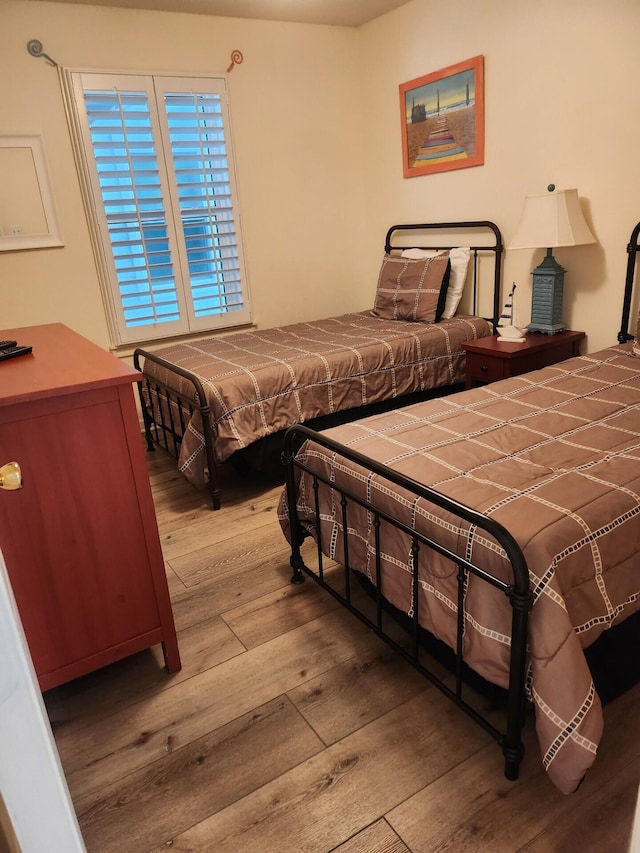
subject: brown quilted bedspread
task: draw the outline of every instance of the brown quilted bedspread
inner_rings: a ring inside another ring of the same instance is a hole
[[[583,652],[605,629],[640,610],[640,359],[631,357],[627,345],[568,360],[561,364],[495,384],[419,404],[329,430],[328,436],[496,519],[515,536],[527,560],[535,602],[530,616],[528,691],[535,708],[537,732],[544,766],[555,785],[566,794],[574,790],[595,758],[603,727],[602,711]],[[334,458],[315,444],[307,444],[303,450],[310,464],[363,495],[373,495],[380,506],[502,578],[510,577],[503,551],[485,534],[405,493],[340,457]],[[493,682],[506,687],[511,612],[505,596],[472,577],[466,591],[465,655],[469,664]],[[456,603],[455,567],[446,559],[432,553],[420,568],[419,612],[425,627],[450,644],[454,643]],[[386,597],[406,613],[412,610],[409,539],[396,531],[385,537],[384,522],[381,531],[383,555],[383,587]],[[354,506],[349,515],[351,564],[374,579],[372,518]],[[324,542],[332,558],[342,561],[341,508],[335,493],[325,488],[321,493]],[[303,516],[312,520],[312,498],[308,478],[301,482],[300,507]],[[284,496],[279,510],[283,529],[287,530]]]
[[[157,351],[157,355],[197,375],[205,388],[211,410],[217,461],[223,461],[240,448],[298,422],[416,392],[464,381],[465,356],[460,342],[492,334],[488,324],[480,318],[461,316],[435,324],[386,320],[374,317],[367,311],[322,320],[174,345]],[[181,470],[197,487],[203,487],[206,478],[201,418],[198,413],[190,420],[181,448],[179,463]],[[142,367],[145,373],[183,393],[191,389],[190,383],[149,361]]]

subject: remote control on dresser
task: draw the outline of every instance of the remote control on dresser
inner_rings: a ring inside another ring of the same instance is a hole
[[[2,361],[18,357],[32,353],[32,346],[10,346],[0,351],[0,361]]]

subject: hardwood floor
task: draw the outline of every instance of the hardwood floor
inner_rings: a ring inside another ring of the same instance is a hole
[[[219,853],[400,853],[424,851],[627,851],[640,778],[640,684],[605,707],[605,732],[595,764],[576,793],[567,797],[555,790],[541,768],[532,725],[526,731],[527,754],[517,783],[504,779],[501,754],[495,742],[313,583],[291,586],[287,545],[275,517],[281,487],[226,471],[221,511],[210,511],[205,497],[185,482],[168,458],[158,452],[149,455],[149,466],[184,669],[170,677],[163,668],[160,648],[151,649],[45,694],[45,701],[88,853],[148,853],[165,850]]]

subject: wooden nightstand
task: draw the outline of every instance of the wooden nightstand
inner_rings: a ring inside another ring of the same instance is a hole
[[[466,353],[466,389],[480,385],[515,376],[559,362],[579,354],[580,343],[585,336],[585,332],[565,330],[552,336],[538,332],[528,333],[524,342],[518,343],[498,341],[496,335],[474,341],[463,342],[462,346]]]

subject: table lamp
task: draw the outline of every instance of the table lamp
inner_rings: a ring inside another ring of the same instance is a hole
[[[541,264],[532,271],[532,301],[531,322],[527,327],[527,331],[539,331],[553,335],[567,328],[562,320],[562,307],[565,269],[557,263],[552,254],[552,248],[588,244],[596,242],[584,218],[576,189],[558,190],[551,183],[546,194],[531,195],[526,197],[521,220],[515,235],[509,246],[510,249],[547,248],[547,253]]]

